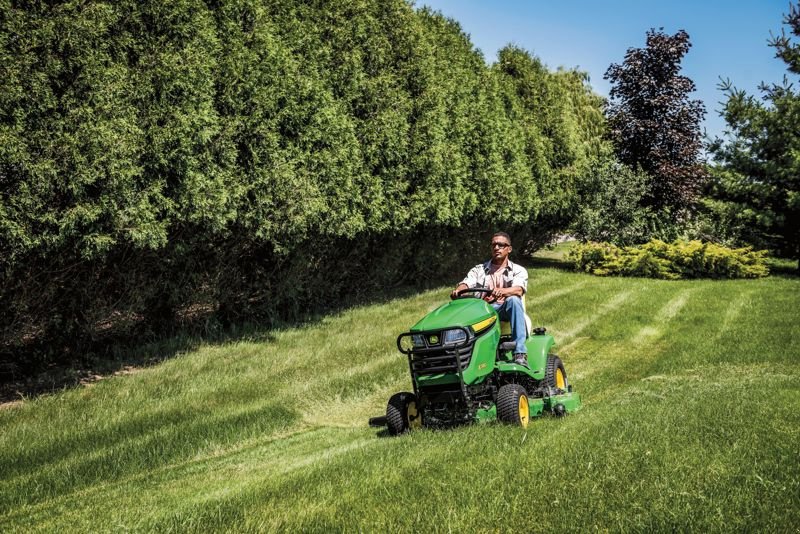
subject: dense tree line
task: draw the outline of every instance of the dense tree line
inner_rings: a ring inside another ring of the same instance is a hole
[[[0,341],[6,373],[28,353],[44,361],[68,349],[77,357],[116,337],[162,332],[176,325],[202,320],[205,327],[243,320],[272,321],[300,317],[348,297],[403,283],[424,284],[480,258],[486,234],[500,228],[512,230],[518,243],[541,242],[566,225],[591,168],[611,153],[603,134],[602,101],[591,92],[581,72],[549,70],[526,51],[508,46],[489,67],[456,22],[402,0],[263,0],[162,2],[149,0],[58,2],[0,0],[0,300],[3,308]]]

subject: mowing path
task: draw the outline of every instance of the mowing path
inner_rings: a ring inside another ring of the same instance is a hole
[[[0,410],[0,531],[331,531],[503,531],[672,530],[796,532],[800,516],[800,279],[780,276],[744,281],[666,281],[596,277],[546,268],[531,269],[527,306],[535,324],[544,324],[554,336],[571,381],[584,398],[584,409],[566,418],[535,419],[527,430],[492,423],[390,439],[365,425],[368,417],[381,414],[391,393],[409,389],[407,362],[395,349],[395,337],[448,297],[448,288],[340,313],[310,325],[220,345],[204,345],[154,367]]]

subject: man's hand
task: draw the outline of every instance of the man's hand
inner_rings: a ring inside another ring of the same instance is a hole
[[[450,298],[451,296],[451,299],[456,299],[457,297],[457,293],[462,290],[467,288],[469,287],[465,284],[461,283],[451,292]]]
[[[512,296],[517,296],[521,297],[525,291],[521,288],[523,287],[516,286],[505,288],[495,288],[491,295],[496,298],[506,298]]]
[[[507,289],[505,288],[495,288],[492,292],[491,294],[495,299],[502,298],[506,297],[508,293]]]

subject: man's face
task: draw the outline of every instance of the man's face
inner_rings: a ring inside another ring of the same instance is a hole
[[[512,248],[509,242],[505,237],[499,236],[492,237],[491,243],[492,261],[496,263],[503,263],[511,251]]]

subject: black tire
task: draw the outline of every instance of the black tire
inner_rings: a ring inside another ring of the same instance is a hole
[[[520,426],[526,428],[530,418],[530,411],[527,393],[524,387],[517,384],[506,384],[500,388],[497,398],[497,409],[498,419],[503,422]]]
[[[547,356],[546,372],[544,382],[545,386],[556,390],[567,391],[569,385],[566,372],[562,361],[557,355],[553,354]]]
[[[410,429],[420,426],[421,421],[421,417],[416,408],[416,398],[414,394],[409,392],[401,392],[393,395],[388,402],[386,415],[387,419],[387,426],[388,430],[391,435],[398,435],[406,432]]]

